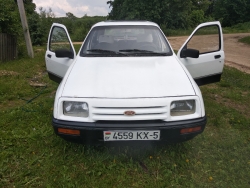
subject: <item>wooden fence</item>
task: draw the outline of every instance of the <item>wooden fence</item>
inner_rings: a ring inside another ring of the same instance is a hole
[[[3,62],[13,60],[17,58],[17,42],[16,38],[8,34],[0,33],[0,62]]]

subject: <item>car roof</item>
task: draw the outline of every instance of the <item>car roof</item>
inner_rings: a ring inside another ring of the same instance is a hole
[[[95,24],[94,26],[93,24],[93,27],[102,26],[112,26],[127,25],[139,25],[154,26],[159,27],[156,23],[148,21],[131,21],[123,20],[125,21],[115,20],[106,20],[108,21],[103,21]]]

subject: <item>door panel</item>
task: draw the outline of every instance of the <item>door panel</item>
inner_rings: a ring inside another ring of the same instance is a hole
[[[51,79],[59,83],[66,73],[69,67],[73,62],[76,56],[75,50],[72,43],[67,30],[65,26],[60,24],[53,24],[51,28],[50,33],[48,40],[47,49],[45,57],[47,70],[50,78]],[[70,50],[73,54],[73,58],[60,58],[56,57],[55,51],[61,49]]]
[[[177,55],[182,63],[184,64],[198,85],[203,85],[220,81],[221,75],[223,71],[225,55],[224,54],[223,42],[223,38],[221,26],[219,22],[208,22],[210,23],[205,23],[198,26],[184,44],[179,51]],[[192,58],[188,57],[182,58],[181,55],[182,50],[187,49],[194,49],[199,50],[199,58]]]

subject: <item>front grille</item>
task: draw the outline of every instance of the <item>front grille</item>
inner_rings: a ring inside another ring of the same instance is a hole
[[[167,106],[157,106],[155,107],[107,107],[92,107],[92,119],[96,121],[103,121],[101,120],[108,121],[117,121],[121,120],[125,121],[142,120],[163,120],[167,118]],[[134,111],[136,115],[131,116],[127,116],[123,114],[127,111]]]

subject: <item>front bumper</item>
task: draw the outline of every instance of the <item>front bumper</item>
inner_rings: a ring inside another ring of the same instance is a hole
[[[204,117],[190,120],[169,122],[159,121],[100,121],[91,123],[85,122],[80,122],[64,121],[53,118],[52,123],[55,133],[63,138],[67,140],[73,140],[83,142],[93,143],[98,142],[104,142],[103,131],[122,130],[128,130],[132,131],[145,130],[143,131],[152,130],[160,130],[160,141],[172,142],[179,142],[188,140],[203,132],[207,121],[206,116]],[[77,130],[81,133],[79,135],[63,134],[58,132],[58,128],[68,129],[73,130]],[[197,131],[189,133],[181,133],[181,129],[192,128],[196,127],[201,127],[201,129]]]

